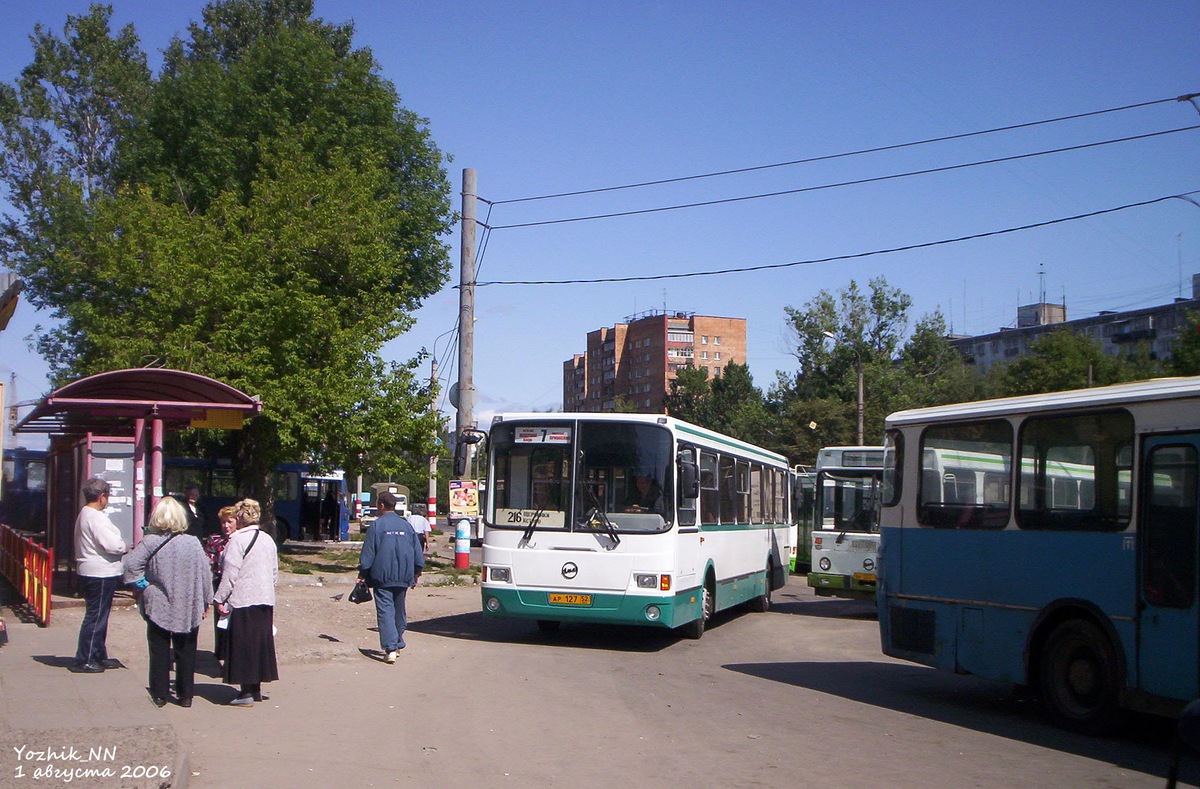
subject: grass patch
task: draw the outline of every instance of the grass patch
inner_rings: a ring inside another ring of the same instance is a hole
[[[279,550],[279,569],[284,572],[306,575],[316,573],[343,573],[356,572],[359,564],[359,552],[339,549],[314,552],[289,552],[286,545]]]
[[[427,557],[424,569],[424,574],[436,574],[446,579],[445,585],[478,584],[481,571],[480,566],[470,566],[464,569],[457,568],[452,561],[443,560],[436,557]]]

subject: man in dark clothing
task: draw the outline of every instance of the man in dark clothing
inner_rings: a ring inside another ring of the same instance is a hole
[[[385,491],[379,495],[377,505],[379,516],[372,524],[362,546],[360,557],[359,577],[366,578],[374,593],[380,642],[388,664],[395,663],[398,651],[404,648],[403,634],[407,626],[405,599],[408,588],[416,585],[424,566],[424,556],[416,533],[408,522],[395,512],[396,500],[394,494]]]
[[[642,513],[663,513],[663,494],[661,489],[649,474],[642,472],[634,475],[633,480],[633,485],[628,492],[623,508],[625,512]]]
[[[187,519],[187,534],[197,537],[202,543],[209,536],[198,502],[200,493],[198,487],[193,485],[188,487],[180,500],[183,505]]]

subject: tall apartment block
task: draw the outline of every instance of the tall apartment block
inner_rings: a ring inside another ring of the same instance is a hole
[[[950,338],[950,344],[958,350],[968,363],[984,374],[993,366],[1028,354],[1034,341],[1051,331],[1066,329],[1089,337],[1098,343],[1105,354],[1112,356],[1129,356],[1144,348],[1150,359],[1169,359],[1181,333],[1189,329],[1187,313],[1200,310],[1200,273],[1192,276],[1192,298],[1177,298],[1170,304],[1120,311],[1103,311],[1093,316],[1068,320],[1066,306],[1061,304],[1038,303],[1019,307],[1015,328],[1002,328],[997,332],[975,336]]]
[[[622,323],[588,332],[587,351],[563,363],[563,411],[608,412],[614,411],[619,400],[641,413],[663,413],[666,394],[679,369],[689,364],[709,372],[711,381],[731,362],[746,363],[746,319],[699,316],[692,313],[653,310],[626,318]]]

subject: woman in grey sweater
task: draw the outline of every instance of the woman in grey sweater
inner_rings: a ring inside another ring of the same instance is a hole
[[[174,498],[164,497],[156,505],[149,520],[148,532],[133,551],[124,558],[124,580],[142,589],[138,606],[147,622],[147,637],[149,652],[149,688],[152,701],[160,708],[167,703],[170,681],[171,652],[174,657],[177,699],[180,706],[190,708],[193,696],[196,649],[199,626],[207,615],[212,593],[212,577],[208,559],[198,538],[187,534],[187,517],[182,505]]]

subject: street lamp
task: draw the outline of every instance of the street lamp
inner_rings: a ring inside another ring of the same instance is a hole
[[[864,445],[864,380],[861,354],[857,344],[852,346],[856,360],[856,443],[860,446]],[[823,335],[836,343],[838,338],[831,332],[824,330]]]

